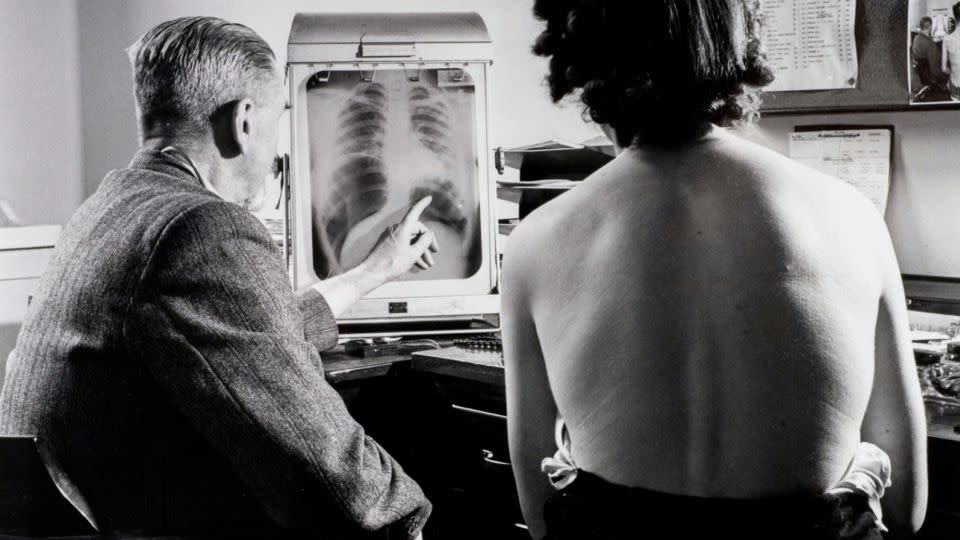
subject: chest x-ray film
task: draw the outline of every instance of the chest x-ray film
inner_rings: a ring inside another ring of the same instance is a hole
[[[478,272],[482,262],[474,85],[468,73],[454,69],[422,69],[414,76],[404,68],[372,71],[328,71],[311,78],[307,85],[307,96],[314,268],[318,277],[329,278],[355,267],[367,257],[386,228],[400,221],[413,203],[430,194],[433,199],[420,220],[435,233],[439,246],[434,266],[425,272],[415,267],[403,278],[408,280],[465,279]]]

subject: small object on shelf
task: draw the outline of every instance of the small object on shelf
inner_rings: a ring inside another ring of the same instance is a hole
[[[469,349],[475,349],[493,351],[502,351],[502,341],[499,335],[493,335],[483,336],[484,335],[467,338],[454,340],[454,345],[458,347]]]
[[[951,323],[949,330],[950,339],[947,343],[947,350],[946,359],[953,361],[960,361],[960,319]]]
[[[918,365],[927,365],[939,363],[943,360],[947,352],[946,342],[922,343],[915,342],[912,346],[916,363]]]
[[[938,363],[917,366],[917,370],[923,397],[925,401],[955,407],[960,406],[960,363],[948,361],[943,361]]]
[[[422,350],[439,349],[439,345],[435,340],[425,339],[404,340],[396,337],[387,337],[383,338],[371,338],[350,340],[344,343],[344,349],[346,353],[352,356],[364,358],[403,355]]]
[[[960,367],[953,363],[945,362],[935,366],[932,381],[936,389],[941,395],[952,397],[955,401],[960,398]]]
[[[946,354],[947,360],[960,361],[960,338],[955,338],[947,343],[947,356]]]
[[[359,357],[373,357],[391,355],[399,354],[399,349],[395,344],[391,343],[376,342],[372,339],[350,340],[343,345],[346,353],[352,356]]]

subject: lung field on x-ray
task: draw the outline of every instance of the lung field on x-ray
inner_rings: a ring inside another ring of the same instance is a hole
[[[444,88],[438,81],[439,70],[421,70],[419,80],[410,80],[410,73],[402,70],[377,71],[371,80],[364,80],[360,72],[333,71],[325,82],[315,77],[307,85],[314,268],[320,278],[331,277],[356,266],[365,259],[386,227],[400,220],[413,203],[430,194],[433,200],[420,219],[436,234],[440,249],[434,267],[424,272],[414,268],[405,279],[458,279],[470,277],[478,271],[482,261],[473,86],[468,78]]]

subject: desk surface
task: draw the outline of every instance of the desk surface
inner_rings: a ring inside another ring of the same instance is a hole
[[[396,370],[409,370],[412,357],[408,355],[394,355],[374,357],[358,357],[347,354],[341,345],[329,351],[321,354],[325,374],[327,379],[332,383],[381,377]]]
[[[412,369],[416,371],[459,378],[504,387],[504,370],[502,353],[498,351],[475,350],[456,347],[452,347],[439,350],[421,351],[413,354]]]
[[[411,371],[448,376],[503,386],[503,368],[500,353],[449,347],[451,343],[440,341],[444,349],[437,351],[429,350],[408,354],[368,357],[364,358],[349,355],[339,346],[321,355],[327,379],[334,384],[342,382],[374,378],[405,371]]]

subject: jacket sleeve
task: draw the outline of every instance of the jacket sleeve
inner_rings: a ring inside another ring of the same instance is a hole
[[[210,202],[178,215],[161,233],[145,266],[124,325],[125,338],[132,352],[180,411],[237,472],[279,525],[289,529],[318,531],[338,523],[371,531],[386,528],[403,539],[416,537],[432,509],[419,487],[349,414],[339,394],[325,380],[316,347],[306,340],[303,312],[288,283],[281,258],[263,226],[245,210],[231,203]]]
[[[303,317],[305,338],[321,352],[326,351],[336,346],[338,342],[339,333],[335,317],[323,296],[311,287],[305,291],[297,294],[297,302]]]

